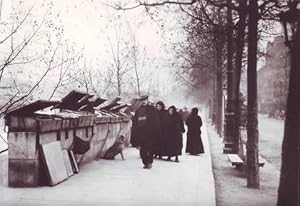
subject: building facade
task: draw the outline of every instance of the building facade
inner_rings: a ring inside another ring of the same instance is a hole
[[[289,54],[288,48],[284,45],[284,36],[277,36],[273,42],[269,42],[267,46],[266,58],[266,62],[263,68],[258,71],[258,108],[260,113],[266,114],[272,117],[279,118],[283,118],[285,112],[287,96],[289,75]]]

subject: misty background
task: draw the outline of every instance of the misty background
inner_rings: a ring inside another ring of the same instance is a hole
[[[180,107],[191,104],[193,100],[188,98],[187,86],[176,77],[176,71],[180,70],[180,63],[176,61],[176,53],[174,49],[177,44],[185,40],[185,35],[180,28],[184,19],[183,15],[178,15],[173,9],[167,8],[154,9],[146,12],[144,7],[128,11],[118,11],[108,5],[116,2],[100,1],[71,0],[19,1],[4,1],[2,3],[1,21],[2,27],[2,36],[9,35],[15,27],[19,29],[11,36],[11,40],[2,43],[0,50],[3,59],[12,54],[12,49],[19,50],[18,46],[25,45],[24,41],[31,38],[14,61],[3,70],[0,83],[1,95],[9,98],[16,93],[25,94],[38,82],[37,86],[26,101],[40,99],[59,99],[65,95],[71,90],[75,89],[96,94],[101,97],[110,98],[118,96],[128,99],[144,94],[149,94],[153,101],[163,100]],[[116,71],[118,62],[121,66],[120,77],[121,91],[118,92],[118,84]],[[137,88],[136,71],[138,73],[140,92]]]

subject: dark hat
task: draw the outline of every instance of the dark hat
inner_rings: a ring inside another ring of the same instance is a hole
[[[142,95],[144,96],[140,96],[139,100],[140,98],[140,100],[144,100],[148,99],[149,96],[147,95]]]
[[[164,111],[165,108],[165,105],[162,101],[158,101],[156,104],[156,105],[160,105]]]
[[[173,109],[175,113],[176,111],[176,107],[173,105],[169,107],[168,110],[171,109]]]
[[[194,107],[194,109],[193,107],[191,112],[193,115],[197,115],[198,113],[198,108]]]

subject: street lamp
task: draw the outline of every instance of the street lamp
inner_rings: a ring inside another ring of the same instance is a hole
[[[300,0],[295,0],[293,1],[289,1],[288,6],[289,6],[289,10],[286,11],[279,14],[279,17],[283,27],[285,39],[285,42],[286,46],[291,47],[293,44],[294,38],[295,40],[294,36],[296,32],[298,20],[300,16]]]

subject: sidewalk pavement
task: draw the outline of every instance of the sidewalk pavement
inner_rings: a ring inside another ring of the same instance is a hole
[[[78,205],[120,205],[124,206],[145,205],[154,206],[158,205],[187,206],[215,206],[215,188],[212,170],[211,158],[207,135],[205,124],[202,128],[202,137],[205,149],[205,154],[194,156],[183,154],[179,159],[179,163],[160,160],[154,160],[153,166],[152,170],[142,169],[143,166],[137,150],[134,148],[127,148],[124,153],[126,160],[122,161],[118,155],[115,160],[105,160],[93,161],[85,165],[80,168],[80,173],[71,177],[66,181],[52,187],[24,188],[10,188],[0,185],[0,205],[10,206],[25,205],[57,205],[61,206]],[[186,139],[184,133],[184,144]]]

